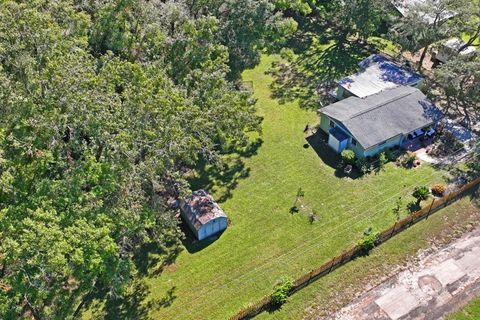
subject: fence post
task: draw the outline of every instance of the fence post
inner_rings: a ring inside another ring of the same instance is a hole
[[[432,208],[435,202],[435,197],[434,199],[433,197],[432,202],[430,206],[427,214],[426,219],[428,219],[428,218],[431,213]]]
[[[386,240],[390,239],[395,233],[396,226],[398,221],[396,221],[393,227],[393,229],[390,235]]]
[[[413,212],[410,216],[410,220],[408,224],[409,226],[410,228],[413,223],[414,218],[414,214]]]

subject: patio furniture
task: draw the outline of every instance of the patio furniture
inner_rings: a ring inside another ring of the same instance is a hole
[[[416,137],[424,135],[425,133],[422,129],[418,129],[414,131],[414,133]]]

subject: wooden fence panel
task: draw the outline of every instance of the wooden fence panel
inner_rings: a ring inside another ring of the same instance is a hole
[[[480,177],[467,183],[458,189],[447,194],[441,198],[433,198],[432,202],[425,207],[415,212],[403,219],[398,221],[392,226],[380,233],[378,238],[377,245],[381,244],[391,238],[395,235],[421,220],[426,218],[435,211],[446,206],[480,184]],[[345,251],[340,255],[321,265],[321,266],[298,278],[294,282],[294,286],[289,294],[292,294],[306,286],[311,282],[330,272],[340,266],[352,260],[356,257],[361,254],[361,249],[357,244],[351,248]],[[250,318],[267,309],[271,302],[271,296],[269,295],[256,302],[244,308],[231,317],[230,320],[240,320]]]

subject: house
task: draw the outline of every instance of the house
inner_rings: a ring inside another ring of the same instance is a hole
[[[425,11],[420,13],[420,18],[425,22],[429,24],[433,24],[437,20],[442,21],[454,17],[457,13],[450,11],[446,10],[439,12],[440,16],[436,18],[436,12],[427,12],[426,10],[430,9],[427,4],[425,0],[390,0],[391,3],[398,12],[403,17],[407,16],[410,10],[415,7],[421,9],[419,10],[425,9]]]
[[[336,99],[339,100],[352,96],[363,98],[380,92],[383,90],[394,88],[400,86],[409,86],[420,87],[424,79],[421,75],[410,70],[395,63],[384,56],[379,54],[374,54],[359,63],[360,71],[354,75],[348,76],[337,81]]]
[[[228,224],[227,217],[212,196],[203,190],[193,191],[191,196],[184,200],[180,201],[180,208],[182,216],[198,240],[202,240],[226,229]]]
[[[361,158],[374,155],[389,147],[398,146],[410,139],[424,133],[426,129],[435,125],[443,116],[442,112],[417,88],[406,86],[402,86],[382,91],[364,98],[350,97],[318,110],[321,116],[320,129],[328,134],[328,145],[338,153],[348,148],[354,151],[357,157]]]
[[[466,46],[466,43],[460,39],[456,38],[452,38],[442,43],[439,48],[435,56],[435,59],[445,64],[452,56],[454,56],[458,54],[466,57],[474,55],[476,48],[473,46]],[[460,51],[458,50],[463,49]]]

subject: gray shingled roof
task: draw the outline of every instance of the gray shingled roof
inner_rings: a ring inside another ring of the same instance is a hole
[[[443,115],[439,109],[431,102],[427,98],[421,91],[415,88],[407,86],[401,86],[372,95],[365,98],[350,97],[328,106],[318,111],[341,123],[362,146],[367,149],[400,134],[407,134],[415,130],[429,125],[441,119]]]

